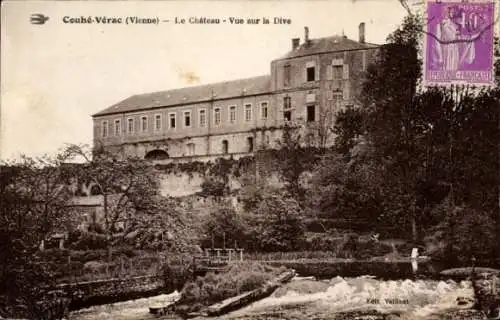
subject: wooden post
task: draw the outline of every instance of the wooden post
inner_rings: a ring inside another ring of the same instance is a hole
[[[74,278],[72,276],[73,274],[71,270],[71,257],[72,256],[68,255],[67,260],[68,276],[69,274],[70,282],[71,282],[72,277],[73,279],[74,281]]]
[[[121,271],[121,275],[124,276],[124,266],[123,257],[120,258]]]
[[[239,249],[240,253],[240,261],[243,261],[243,249]]]

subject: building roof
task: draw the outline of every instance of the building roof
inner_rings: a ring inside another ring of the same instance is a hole
[[[265,94],[270,92],[271,77],[268,75],[235,80],[204,85],[195,86],[156,92],[134,95],[124,100],[93,115],[93,117],[119,113],[143,110],[162,107],[168,107],[211,100],[213,95],[216,100],[242,96],[243,95],[249,96],[254,95]]]
[[[279,59],[287,59],[297,57],[317,54],[330,52],[354,50],[375,48],[379,47],[379,45],[368,43],[361,43],[350,39],[344,36],[335,35],[337,36],[314,39],[309,39],[309,46],[303,43],[297,48],[289,52],[284,56]]]

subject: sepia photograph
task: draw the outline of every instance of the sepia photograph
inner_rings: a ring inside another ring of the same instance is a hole
[[[37,1],[6,0],[1,3],[0,201],[0,320],[152,320],[156,319],[321,320],[485,320],[500,319],[500,0],[279,0]]]

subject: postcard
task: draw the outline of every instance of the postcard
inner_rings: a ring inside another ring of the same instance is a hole
[[[0,318],[37,319],[175,319],[216,317],[225,319],[500,319],[500,302],[500,177],[499,4],[493,0],[183,1],[6,1],[1,2],[0,222]]]

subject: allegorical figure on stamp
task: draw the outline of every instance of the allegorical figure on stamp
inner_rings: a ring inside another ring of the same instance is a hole
[[[443,15],[443,19],[436,27],[434,49],[435,47],[433,59],[436,64],[440,66],[440,69],[445,71],[456,72],[465,64],[473,64],[475,59],[475,40],[477,40],[478,35],[467,35],[463,33],[460,25],[454,21],[455,15],[454,6],[447,6],[444,10]]]

